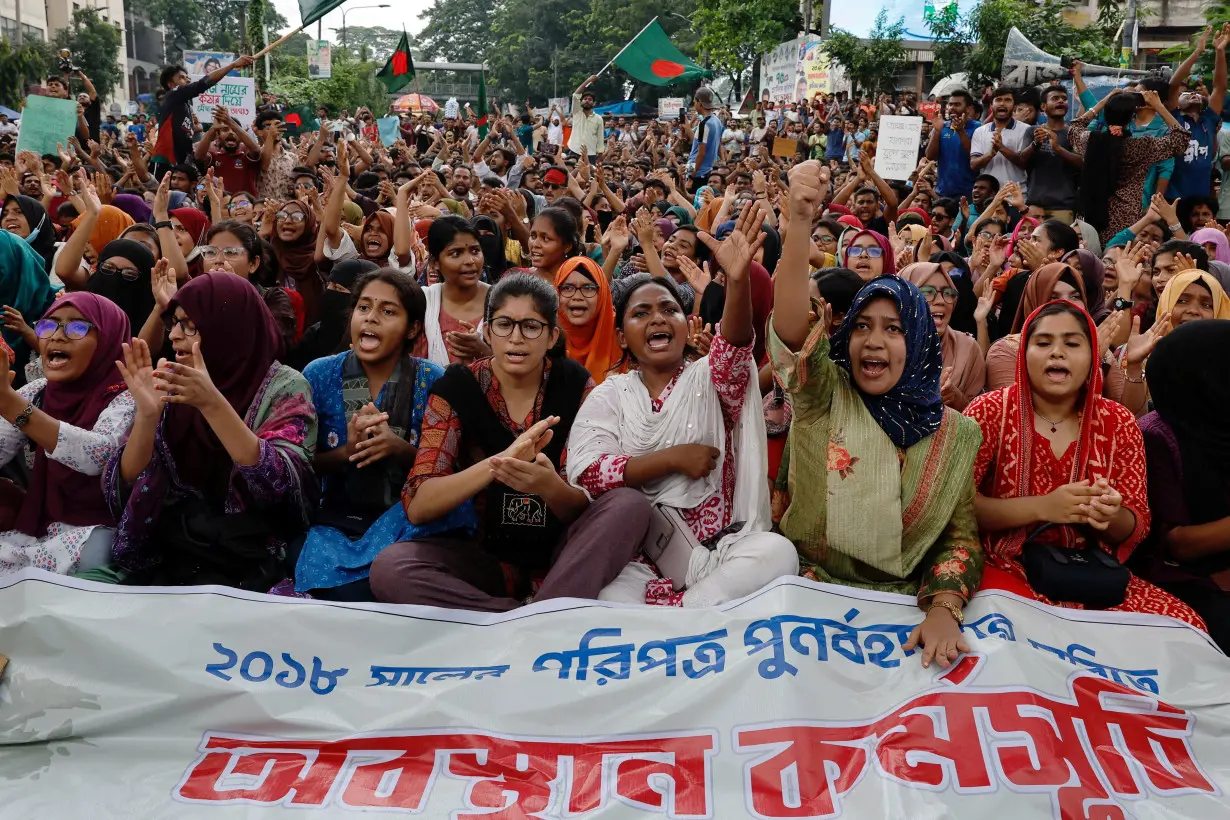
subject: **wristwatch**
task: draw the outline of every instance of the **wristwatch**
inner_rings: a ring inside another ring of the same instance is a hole
[[[32,415],[35,409],[35,405],[31,402],[14,420],[13,424],[16,428],[21,429],[25,427],[29,422]]]
[[[956,621],[959,626],[963,624],[964,618],[963,612],[961,608],[949,602],[937,602],[932,603],[927,609],[928,614],[933,608],[940,607],[947,609]]]
[[[1116,297],[1112,303],[1112,311],[1120,311],[1129,310],[1133,307],[1134,303],[1133,301],[1122,297]]]

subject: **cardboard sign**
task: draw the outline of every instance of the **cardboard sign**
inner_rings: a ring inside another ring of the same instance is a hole
[[[211,88],[193,99],[193,111],[202,123],[213,123],[213,109],[219,105],[225,106],[229,112],[231,119],[245,128],[249,129],[256,115],[256,104],[255,79],[249,78],[228,76]],[[195,82],[200,76],[190,75]]]
[[[881,116],[874,166],[876,173],[886,180],[907,180],[917,167],[919,156],[923,118],[918,116],[889,116]]]
[[[680,97],[663,97],[658,99],[658,104],[659,120],[664,121],[677,120],[683,108],[684,99]]]
[[[772,153],[773,156],[788,158],[793,157],[800,149],[798,140],[776,137],[773,142]]]
[[[57,155],[59,145],[67,149],[69,137],[77,131],[77,103],[75,99],[61,99],[31,94],[27,99],[26,105],[22,112],[16,152],[31,151],[40,156],[47,154]]]

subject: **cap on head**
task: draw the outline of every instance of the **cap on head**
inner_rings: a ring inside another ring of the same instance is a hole
[[[711,88],[707,87],[700,87],[694,94],[694,101],[700,107],[706,110],[713,110],[715,107],[714,97]]]

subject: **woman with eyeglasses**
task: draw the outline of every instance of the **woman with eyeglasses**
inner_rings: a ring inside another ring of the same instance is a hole
[[[283,344],[272,316],[254,285],[232,274],[206,273],[180,287],[168,306],[167,323],[175,360],[154,362],[148,346],[139,340],[124,346],[120,371],[136,404],[136,419],[122,451],[111,457],[103,474],[104,496],[119,522],[111,567],[94,578],[133,584],[175,585],[213,583],[266,592],[286,576],[283,564],[285,543],[305,531],[319,491],[311,467],[317,432],[317,418],[307,382],[300,373],[280,363]]]
[[[564,597],[595,598],[632,558],[646,533],[650,513],[644,495],[634,490],[616,490],[591,504],[582,491],[566,483],[568,437],[576,414],[595,383],[585,368],[570,359],[547,356],[558,339],[558,299],[554,287],[531,274],[509,274],[490,289],[484,329],[494,355],[467,365],[455,364],[435,383],[424,415],[418,453],[401,496],[412,525],[433,521],[473,499],[478,510],[479,532],[394,544],[386,548],[372,564],[370,581],[377,600],[496,612],[512,610],[527,601]]]
[[[440,279],[425,289],[426,313],[423,332],[415,343],[414,355],[445,367],[454,362],[469,363],[490,355],[491,349],[478,331],[490,286],[481,279],[486,258],[476,226],[463,217],[448,215],[434,219],[427,232],[428,269]]]
[[[204,272],[205,268],[199,249],[211,224],[209,218],[202,212],[194,208],[186,207],[171,208],[170,173],[164,176],[157,190],[153,207],[154,226],[158,231],[160,246],[160,258],[165,258],[169,261],[178,281],[183,282]]]
[[[559,316],[569,358],[585,366],[596,384],[601,384],[623,354],[616,335],[614,307],[610,287],[601,267],[589,257],[577,256],[565,261],[557,273],[556,286],[560,301]]]
[[[230,200],[226,205],[226,213],[229,218],[254,227],[257,214],[254,197],[249,192],[241,191],[231,195]]]
[[[48,313],[34,325],[45,376],[16,390],[12,387],[11,350],[3,346],[0,361],[0,464],[19,458],[32,470],[24,496],[8,495],[0,504],[0,519],[7,531],[0,533],[0,575],[31,566],[66,575],[108,563],[117,518],[105,503],[99,478],[108,460],[117,454],[133,422],[136,407],[114,367],[129,333],[128,319],[118,306],[96,294],[74,293],[56,302]]]
[[[79,214],[72,222],[72,232],[67,240],[55,254],[52,267],[56,276],[70,289],[79,290],[84,288],[89,278],[97,256],[109,242],[119,237],[126,229],[134,224],[132,218],[117,208],[101,203],[92,188],[86,188],[78,177],[74,184],[78,186],[70,196],[70,201]]]
[[[843,230],[842,226],[833,219],[821,219],[813,226],[811,234],[812,248],[809,260],[813,273],[819,270],[839,266],[838,259],[838,242]]]
[[[844,257],[844,267],[854,271],[866,282],[884,274],[896,274],[896,266],[889,240],[884,235],[868,230],[861,230],[853,235],[845,244]]]
[[[152,278],[156,260],[145,246],[133,240],[119,239],[108,244],[102,251],[97,269],[88,284],[87,290],[116,304],[127,316],[131,330],[155,349],[161,348],[166,333],[153,291]]]
[[[951,327],[951,323],[959,297],[957,285],[940,263],[921,262],[909,265],[899,272],[899,277],[915,285],[928,305],[931,318],[940,337],[943,367],[940,383],[941,395],[946,406],[962,412],[972,399],[981,393],[985,386],[986,368],[984,355],[976,339]]]
[[[234,274],[251,282],[261,296],[273,316],[281,334],[287,351],[296,344],[304,329],[303,300],[283,287],[265,287],[259,284],[258,277],[266,261],[264,247],[252,228],[232,220],[226,220],[210,227],[199,250],[205,272]]]
[[[315,256],[318,242],[318,224],[313,209],[299,200],[285,203],[276,213],[269,240],[281,269],[281,285],[298,293],[302,298],[305,325],[310,326],[320,320],[324,282]]]

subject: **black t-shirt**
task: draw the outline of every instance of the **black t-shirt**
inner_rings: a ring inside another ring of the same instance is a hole
[[[170,164],[180,164],[188,161],[193,151],[193,140],[192,99],[210,88],[215,84],[208,75],[199,80],[167,91],[164,96],[158,115],[159,132],[154,157]]]
[[[89,140],[100,142],[101,108],[101,101],[96,98],[84,106],[83,114],[88,130],[82,130],[79,123],[76,135],[79,143],[83,149],[87,149]]]
[[[1027,186],[1029,202],[1049,209],[1070,210],[1077,208],[1079,188],[1079,176],[1075,167],[1068,164],[1051,147],[1048,141],[1034,148],[1028,169]],[[1055,132],[1057,145],[1066,150],[1071,150],[1066,129]],[[1042,125],[1030,128],[1027,137],[1027,145],[1031,143],[1038,128],[1047,128]]]

